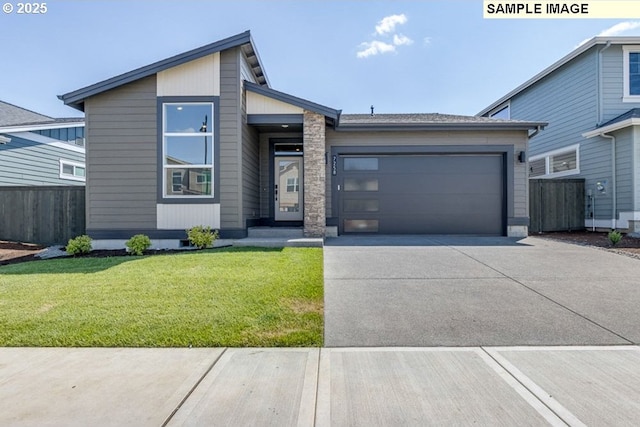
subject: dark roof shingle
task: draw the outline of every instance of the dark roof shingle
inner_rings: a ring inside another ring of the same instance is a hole
[[[55,119],[14,105],[0,100],[0,127],[14,126],[37,123],[51,123],[55,122]]]

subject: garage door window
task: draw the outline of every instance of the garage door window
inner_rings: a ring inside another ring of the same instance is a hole
[[[350,192],[357,191],[378,191],[378,178],[345,178],[344,183],[344,191]]]
[[[344,159],[344,171],[378,171],[378,158],[368,157],[363,158],[359,157],[348,157]]]
[[[347,198],[344,202],[344,212],[379,212],[379,201],[376,199],[355,199],[351,200]]]
[[[379,225],[378,220],[372,219],[345,219],[344,224],[344,232],[362,232],[373,233],[378,232]]]

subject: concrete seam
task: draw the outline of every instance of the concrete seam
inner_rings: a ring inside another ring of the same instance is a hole
[[[316,385],[315,400],[314,409],[313,426],[315,427],[317,423],[318,401],[319,388],[320,376],[320,362],[321,358],[322,348],[319,348],[318,355],[317,373],[316,380]]]
[[[481,346],[480,348],[485,354],[502,368],[512,378],[523,387],[538,401],[555,415],[564,423],[569,426],[582,426],[587,427],[578,418],[562,405],[557,400],[553,398],[533,381],[509,362],[504,357]],[[539,390],[532,390],[532,385]],[[545,394],[549,396],[548,398],[542,398]],[[530,383],[528,386],[526,383]]]
[[[610,329],[566,306],[558,302],[536,290],[528,286],[516,279],[509,276],[489,265],[454,247],[446,245],[446,246],[467,257],[473,260],[498,273],[504,277],[511,280],[519,285],[551,302],[600,328],[626,341],[632,345],[636,343]]]
[[[180,409],[193,393],[201,383],[211,371],[216,364],[227,350],[226,346],[222,352],[218,355],[208,368],[180,402],[178,405],[172,412],[165,420],[160,427],[166,427]]]

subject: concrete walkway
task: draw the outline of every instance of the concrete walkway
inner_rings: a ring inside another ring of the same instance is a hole
[[[435,236],[357,237],[329,238],[324,250],[325,284],[325,345],[329,347],[388,346],[503,346],[526,345],[607,345],[640,343],[640,261],[598,249],[531,237],[524,239]]]
[[[503,426],[526,425],[636,425],[640,416],[640,346],[618,346],[614,347],[429,348],[241,349],[90,349],[0,348],[0,426],[211,426],[326,426],[477,425]]]

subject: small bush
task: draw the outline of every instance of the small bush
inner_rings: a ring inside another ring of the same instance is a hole
[[[622,238],[622,234],[618,231],[616,230],[612,230],[614,231],[609,232],[608,237],[609,240],[614,247],[617,243],[619,243]]]
[[[67,245],[65,249],[67,253],[72,255],[85,254],[89,253],[92,249],[92,239],[86,235],[82,235],[69,240]]]
[[[149,237],[143,234],[137,234],[130,238],[125,244],[129,251],[130,252],[135,255],[142,255],[144,251],[148,249],[151,245],[151,241]]]
[[[200,249],[211,247],[216,239],[218,238],[218,230],[214,231],[209,227],[195,226],[187,230],[187,234],[190,244]]]

